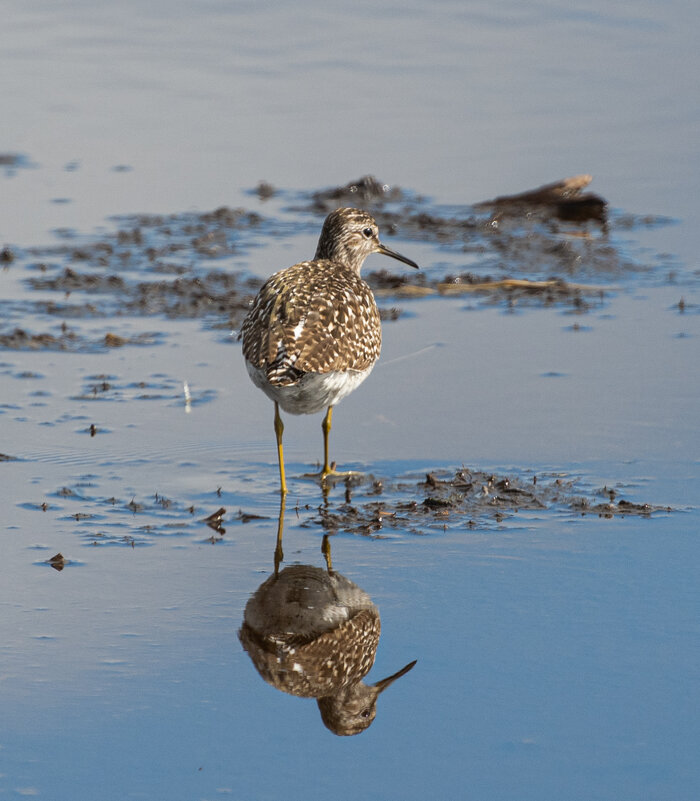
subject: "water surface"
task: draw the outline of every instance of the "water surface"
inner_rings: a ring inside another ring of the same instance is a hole
[[[633,267],[619,274],[565,276],[605,287],[604,296],[580,313],[567,304],[507,303],[472,296],[381,299],[403,313],[385,326],[383,356],[369,380],[336,410],[332,440],[335,458],[382,481],[382,497],[368,483],[352,491],[358,510],[425,501],[425,473],[445,480],[461,470],[495,479],[487,494],[506,478],[546,493],[543,508],[438,510],[366,529],[340,524],[331,539],[334,567],[367,592],[381,613],[382,635],[369,679],[375,681],[415,658],[418,665],[381,697],[373,726],[354,738],[336,738],[323,726],[315,702],[281,693],[263,682],[237,640],[245,603],[273,569],[278,503],[271,406],[248,381],[237,343],[217,316],[66,314],[65,323],[83,343],[72,352],[7,348],[0,353],[2,447],[2,531],[0,792],[57,799],[363,798],[590,799],[692,798],[698,791],[700,629],[698,625],[699,326],[697,278],[698,219],[697,12],[679,3],[569,9],[560,4],[390,3],[341,6],[207,3],[52,3],[11,1],[4,15],[0,70],[5,88],[0,152],[19,154],[0,174],[0,239],[17,257],[1,271],[2,333],[20,327],[61,337],[61,318],[38,303],[109,303],[101,296],[30,288],[33,277],[101,268],[54,249],[87,247],[130,225],[113,215],[195,213],[241,205],[265,218],[260,229],[245,229],[234,253],[211,261],[187,249],[185,262],[258,278],[312,254],[321,219],[295,210],[310,190],[346,183],[367,173],[422,196],[433,214],[586,171],[617,215],[637,215],[627,231],[613,224],[608,240],[595,225],[561,237],[609,247]],[[318,486],[300,477],[321,454],[320,418],[288,418],[285,434],[291,486],[284,536],[285,562],[322,566],[323,499]],[[390,244],[422,264],[427,276],[492,269],[485,256],[402,230]],[[251,191],[262,178],[285,191],[267,202]],[[145,338],[139,346],[99,347],[107,335]],[[344,487],[336,487],[327,502],[334,515],[344,508]],[[202,520],[224,506],[223,535]],[[619,500],[650,507],[649,513],[620,513]],[[45,563],[59,551],[68,562],[60,573]],[[123,277],[142,281],[137,262]],[[615,513],[589,511],[610,502]],[[387,266],[372,256],[368,271]]]

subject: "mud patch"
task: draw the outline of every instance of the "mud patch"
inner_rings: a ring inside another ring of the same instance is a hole
[[[604,519],[632,517],[649,518],[674,512],[672,507],[645,502],[636,498],[623,497],[623,488],[589,488],[578,478],[565,474],[498,474],[463,468],[451,471],[432,471],[420,477],[384,477],[366,476],[338,485],[316,503],[287,503],[288,516],[301,528],[380,539],[401,536],[437,536],[449,530],[492,532],[526,529],[552,514],[564,525],[584,515]],[[254,508],[240,507],[238,498],[219,487],[195,498],[177,498],[156,492],[117,497],[100,494],[97,476],[86,476],[72,484],[61,486],[47,496],[23,501],[18,506],[42,514],[42,529],[56,524],[73,532],[84,547],[117,546],[133,548],[156,545],[159,541],[179,539],[192,544],[233,545],[236,541],[238,527],[268,521],[271,534],[277,523]],[[56,519],[47,525],[45,514]]]
[[[254,193],[270,203],[271,216],[224,206],[209,212],[166,215],[131,215],[113,219],[117,230],[101,236],[83,236],[68,228],[54,232],[61,243],[51,247],[24,249],[6,245],[0,257],[5,268],[20,279],[23,291],[0,302],[4,324],[0,331],[0,347],[8,350],[97,351],[134,345],[155,345],[162,341],[162,333],[126,330],[128,319],[202,319],[210,329],[237,330],[262,282],[247,271],[255,248],[305,232],[318,233],[323,215],[340,205],[363,206],[375,215],[385,238],[395,235],[428,249],[430,256],[421,258],[422,271],[409,274],[374,271],[366,276],[377,295],[383,321],[392,321],[403,313],[395,300],[433,295],[442,296],[468,295],[480,305],[543,307],[555,305],[577,314],[602,306],[618,281],[658,273],[661,268],[678,273],[671,257],[637,253],[628,240],[633,229],[669,223],[665,219],[614,213],[605,200],[585,190],[591,177],[580,176],[523,193],[472,205],[443,207],[409,190],[384,184],[369,176],[343,186],[302,195],[286,193],[261,184]],[[298,261],[314,254],[298,253]]]
[[[500,280],[504,278],[557,279],[561,281],[599,279],[613,280],[663,267],[671,272],[676,266],[667,256],[649,258],[640,250],[636,251],[625,237],[631,230],[671,224],[671,219],[649,215],[622,214],[613,210],[604,198],[585,190],[591,181],[591,176],[583,175],[565,179],[531,190],[470,205],[444,207],[433,204],[426,198],[399,187],[391,187],[368,175],[344,186],[311,193],[297,210],[324,215],[339,205],[362,205],[373,213],[382,231],[390,235],[399,233],[403,239],[433,243],[438,250],[463,254],[476,266],[472,270],[479,281]],[[459,281],[460,277],[442,275],[431,269],[429,273],[434,285]]]
[[[9,177],[13,176],[19,169],[31,169],[37,167],[26,154],[5,152],[0,154],[0,169]]]
[[[69,229],[55,232],[63,244],[48,248],[13,249],[13,269],[22,269],[24,285],[29,292],[22,297],[1,302],[8,328],[0,333],[0,347],[16,350],[44,350],[90,351],[136,344],[158,344],[159,333],[125,334],[119,326],[119,318],[212,318],[227,328],[237,327],[261,282],[232,267],[232,261],[240,258],[262,239],[273,234],[259,215],[239,209],[223,207],[211,212],[163,216],[134,215],[116,220],[119,227],[116,232],[98,238],[82,237]],[[97,336],[89,335],[80,321],[101,320],[109,317],[114,328]],[[40,330],[40,320],[61,319],[59,330]],[[212,261],[225,263],[225,267],[211,269]],[[12,328],[12,320],[22,321],[22,325]],[[31,317],[39,318],[30,330]]]
[[[368,487],[347,485],[344,503],[337,505],[324,505],[304,524],[319,526],[329,533],[338,531],[372,537],[390,536],[394,530],[421,535],[448,529],[497,530],[511,524],[522,525],[534,515],[554,514],[568,518],[584,515],[595,515],[601,518],[636,516],[648,518],[655,514],[673,512],[671,507],[637,502],[617,497],[617,490],[586,489],[578,479],[564,475],[501,475],[463,468],[452,473],[430,472],[420,481],[395,481],[371,479]],[[604,503],[598,499],[602,493],[608,498]]]
[[[23,329],[17,328],[0,335],[0,348],[22,351],[34,351],[39,350],[77,352],[91,352],[130,345],[156,345],[162,336],[156,332],[145,332],[130,336],[115,335],[110,332],[96,337],[89,337],[71,329],[64,323],[61,327],[60,333],[56,334],[50,332],[30,333]]]

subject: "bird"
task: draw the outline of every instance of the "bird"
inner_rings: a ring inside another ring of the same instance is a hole
[[[340,475],[329,461],[328,445],[334,407],[367,378],[379,356],[381,348],[381,326],[379,312],[371,289],[360,275],[365,258],[373,253],[383,254],[419,270],[417,263],[380,243],[377,223],[368,212],[354,208],[338,208],[327,216],[323,224],[314,259],[301,262],[273,274],[261,287],[241,327],[242,349],[247,370],[254,384],[274,402],[274,422],[282,496],[287,493],[282,438],[284,426],[279,409],[291,414],[313,414],[326,409],[322,424],[324,443],[323,467],[318,475],[323,485],[330,475]]]
[[[415,659],[395,673],[373,684],[365,684],[363,680],[373,665],[381,631],[379,612],[369,595],[357,585],[333,569],[326,534],[324,542],[327,569],[310,565],[294,564],[279,571],[277,562],[274,573],[253,593],[245,608],[244,619],[238,634],[240,642],[263,679],[277,689],[295,696],[316,699],[323,722],[329,730],[338,735],[355,735],[367,729],[375,719],[378,696],[395,681],[410,671],[416,663]]]

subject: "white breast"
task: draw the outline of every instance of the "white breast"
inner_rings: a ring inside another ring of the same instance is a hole
[[[295,385],[281,386],[270,384],[263,370],[246,361],[248,372],[254,384],[265,392],[270,399],[277,402],[284,411],[293,414],[312,414],[336,405],[364,381],[373,368],[362,371],[347,370],[324,373],[306,373]]]

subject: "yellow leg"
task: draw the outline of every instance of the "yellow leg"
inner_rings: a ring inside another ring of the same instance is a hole
[[[333,569],[331,555],[331,549],[328,534],[324,534],[322,541],[322,553],[323,553],[327,568],[327,572],[330,574],[334,573]]]
[[[282,544],[284,523],[285,505],[285,494],[281,493],[280,508],[278,522],[277,538],[274,556],[274,575],[277,576],[279,572],[279,568],[284,558]]]
[[[333,407],[329,406],[326,414],[322,422],[322,428],[324,439],[324,463],[321,478],[323,479],[329,475],[334,471],[329,462],[329,435],[332,425],[332,413]]]
[[[283,423],[279,413],[279,407],[277,402],[275,402],[275,411],[274,426],[277,444],[280,479],[280,491],[283,497],[288,493],[285,476],[282,436],[284,429]]]
[[[322,428],[324,440],[324,461],[322,470],[318,473],[313,473],[305,474],[305,477],[320,480],[324,493],[328,490],[330,484],[325,480],[331,477],[338,479],[352,477],[361,475],[360,473],[349,471],[340,472],[336,470],[336,462],[329,462],[329,436],[332,425],[332,419],[333,407],[329,406],[322,422]]]

